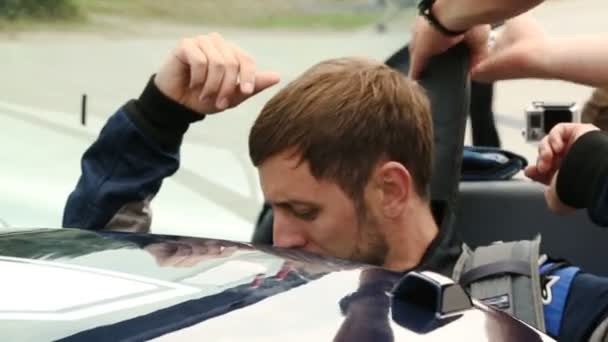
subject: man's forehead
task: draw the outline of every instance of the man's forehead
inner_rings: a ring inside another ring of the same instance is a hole
[[[311,173],[308,164],[297,156],[285,152],[270,158],[261,164],[258,168],[260,183],[266,200],[273,202],[287,202],[320,203],[320,196],[327,192],[332,185],[331,182],[317,180]]]
[[[269,199],[273,198],[282,201],[299,193],[307,193],[312,192],[319,186],[318,182],[310,173],[307,166],[293,158],[281,158],[273,157],[261,164],[258,168],[260,183],[266,197]]]

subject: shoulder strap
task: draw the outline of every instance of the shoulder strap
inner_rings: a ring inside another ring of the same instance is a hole
[[[465,245],[453,273],[453,279],[466,288],[472,297],[486,304],[507,312],[542,331],[545,332],[545,322],[540,285],[539,266],[538,262],[539,258],[540,236],[531,241],[497,242],[487,246],[478,247],[473,251]]]

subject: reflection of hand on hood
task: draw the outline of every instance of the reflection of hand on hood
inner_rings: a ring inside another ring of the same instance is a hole
[[[371,268],[362,271],[360,275],[359,289],[341,300],[340,305],[343,312],[346,317],[343,323],[335,336],[334,341],[354,341],[356,340],[386,342],[395,340],[390,325],[389,315],[390,299],[387,294],[399,278],[394,272],[378,269]]]
[[[227,246],[221,241],[190,238],[177,239],[179,240],[158,242],[147,245],[143,248],[154,256],[158,265],[162,267],[172,266],[175,267],[192,267],[203,261],[223,257],[227,257],[235,253],[239,248],[235,245]]]

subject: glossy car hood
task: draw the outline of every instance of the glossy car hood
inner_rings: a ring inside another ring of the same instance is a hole
[[[539,341],[548,339],[522,323],[502,313],[478,304],[448,319],[437,320],[437,315],[427,315],[417,306],[424,293],[414,295],[414,305],[405,305],[390,293],[402,274],[296,251],[219,240],[60,229],[10,232],[0,232],[0,273],[2,277],[0,296],[0,335],[13,341],[83,340],[143,340],[156,338],[169,341],[207,340],[220,341],[309,341],[314,340],[363,341],[446,340]]]

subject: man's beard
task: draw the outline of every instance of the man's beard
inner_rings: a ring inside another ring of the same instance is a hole
[[[389,251],[389,247],[386,238],[379,230],[379,224],[377,219],[367,209],[365,205],[358,206],[358,239],[356,242],[355,249],[349,259],[358,262],[378,266],[384,266]]]

